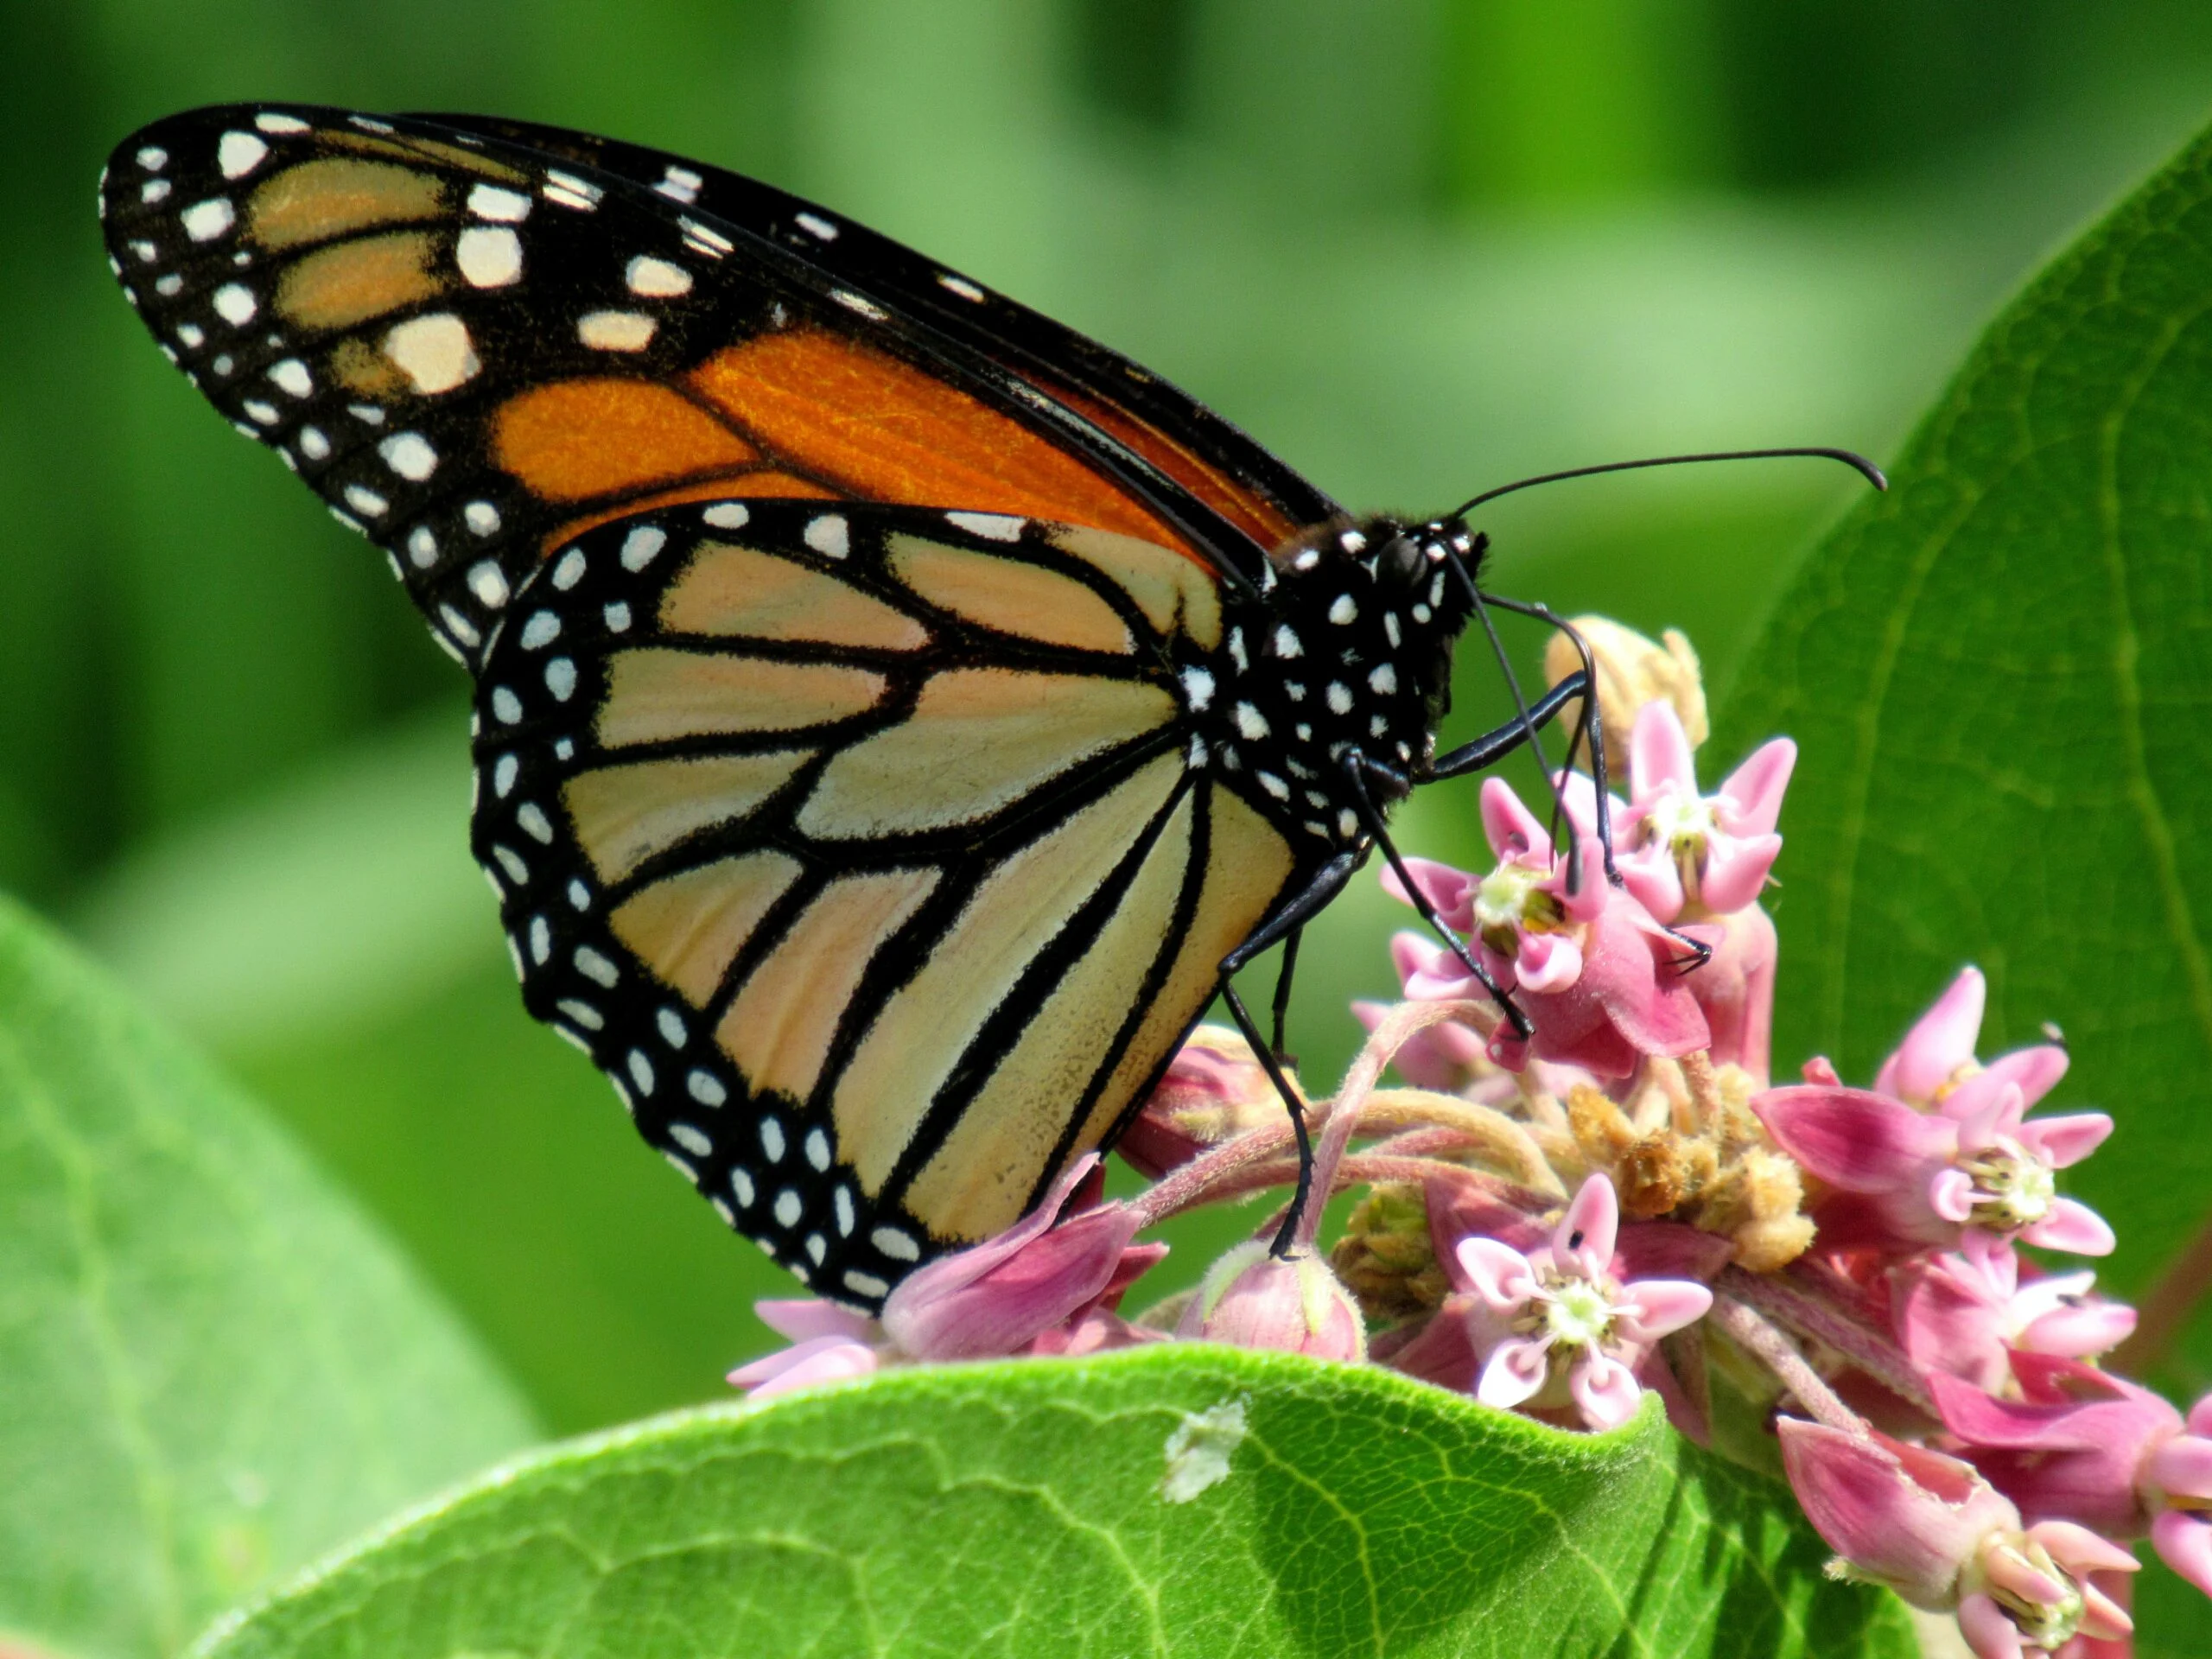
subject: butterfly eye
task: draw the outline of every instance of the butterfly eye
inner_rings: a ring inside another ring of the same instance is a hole
[[[1421,548],[1410,536],[1400,534],[1392,537],[1378,552],[1376,559],[1376,574],[1385,582],[1396,587],[1408,587],[1418,579],[1424,564]]]

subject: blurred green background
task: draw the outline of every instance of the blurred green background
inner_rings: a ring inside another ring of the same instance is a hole
[[[197,102],[257,98],[496,111],[611,132],[761,175],[880,226],[1134,354],[1222,409],[1354,508],[1430,510],[1522,473],[1675,448],[1818,442],[1889,452],[1999,296],[2048,251],[2200,123],[2212,103],[2212,10],[2197,0],[6,0],[0,16],[0,882],[60,918],[264,1096],[381,1216],[501,1354],[556,1430],[582,1428],[721,1391],[720,1372],[765,1344],[747,1304],[785,1283],[632,1138],[603,1082],[520,1012],[486,888],[467,860],[463,688],[369,551],[212,414],[152,350],[104,271],[91,200],[105,151],[137,123]],[[1851,493],[1840,471],[1793,463],[1605,480],[1516,498],[1491,512],[1497,589],[1689,632],[1719,682],[1789,563]],[[1356,1040],[1344,999],[1384,990],[1393,908],[1363,881],[1309,942],[1293,1035],[1317,1082],[1332,1077]],[[1471,793],[1440,789],[1405,815],[1409,847],[1471,857]],[[1468,651],[1458,730],[1497,715],[1493,671]]]

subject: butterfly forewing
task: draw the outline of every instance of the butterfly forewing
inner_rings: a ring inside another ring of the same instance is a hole
[[[830,1294],[872,1304],[918,1259],[1009,1225],[1071,1156],[1108,1140],[1212,991],[1218,963],[1276,901],[1296,862],[1283,834],[1207,764],[1186,677],[1221,649],[1222,611],[1197,567],[1165,548],[1105,532],[964,512],[757,499],[652,508],[585,531],[524,587],[486,652],[479,696],[477,854],[498,881],[531,1008],[587,1047],[618,1084],[643,1131],[746,1233]]]

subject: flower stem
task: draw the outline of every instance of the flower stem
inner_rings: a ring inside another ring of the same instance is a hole
[[[1833,1349],[1884,1387],[1933,1419],[1937,1416],[1935,1402],[1908,1357],[1885,1335],[1808,1285],[1774,1274],[1756,1274],[1733,1265],[1723,1270],[1719,1282],[1728,1295],[1804,1337]]]
[[[1840,1400],[1782,1332],[1764,1317],[1744,1303],[1725,1294],[1716,1296],[1709,1318],[1717,1327],[1767,1367],[1815,1421],[1859,1436],[1867,1433],[1867,1425]]]

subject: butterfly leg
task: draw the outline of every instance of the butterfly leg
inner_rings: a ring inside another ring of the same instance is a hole
[[[1285,938],[1272,1002],[1271,1019],[1271,1047],[1279,1062],[1287,1066],[1295,1065],[1295,1058],[1286,1052],[1285,1035],[1287,1010],[1303,928],[1293,930]]]
[[[1220,963],[1218,991],[1240,1031],[1258,1058],[1290,1117],[1295,1136],[1299,1164],[1297,1185],[1289,1209],[1270,1249],[1278,1256],[1287,1251],[1309,1197],[1312,1182],[1313,1150],[1302,1103],[1289,1082],[1280,1054],[1283,1001],[1278,988],[1275,1042],[1269,1044],[1233,985],[1234,975],[1278,941],[1294,944],[1305,925],[1339,893],[1363,860],[1359,853],[1348,850],[1325,864],[1301,891],[1290,896]]]

